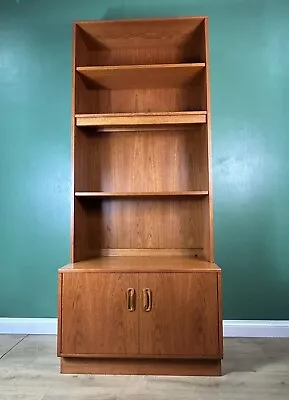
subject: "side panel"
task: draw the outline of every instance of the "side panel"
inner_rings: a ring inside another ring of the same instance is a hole
[[[58,276],[58,323],[57,342],[57,355],[58,357],[61,355],[62,349],[62,302],[63,298],[62,296],[63,278],[63,274],[59,273]]]
[[[214,249],[213,226],[213,195],[212,188],[213,190],[212,179],[212,157],[211,134],[211,111],[210,94],[210,90],[209,53],[208,40],[209,42],[208,24],[208,20],[206,17],[205,22],[205,34],[206,64],[206,91],[207,113],[207,124],[205,127],[208,141],[207,145],[208,149],[208,166],[209,188],[209,202],[208,213],[206,217],[205,236],[205,244],[206,242],[205,249],[204,248],[206,259],[211,262],[214,262]]]

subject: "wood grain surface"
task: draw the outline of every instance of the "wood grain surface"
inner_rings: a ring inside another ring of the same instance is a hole
[[[113,354],[116,356],[119,354],[129,354],[133,355],[138,353],[138,312],[129,312],[127,304],[127,289],[132,288],[137,290],[138,284],[138,277],[134,274],[113,274],[109,273],[95,274],[91,274],[80,272],[63,276],[62,325],[62,353],[73,354]]]
[[[197,74],[205,68],[205,63],[188,63],[184,64],[165,64],[147,65],[115,66],[99,67],[95,66],[81,67],[77,67],[76,70],[81,76],[85,78],[84,82],[88,88],[99,88],[115,90],[124,89],[129,89],[178,87],[189,84]]]
[[[179,46],[187,36],[191,35],[195,31],[198,26],[204,22],[205,17],[196,17],[168,18],[142,19],[94,21],[78,21],[77,25],[84,31],[94,39],[97,45],[108,48],[118,47],[119,48],[127,48],[131,46],[138,48],[143,46],[140,45],[145,43],[150,47],[160,47],[167,43],[175,47]]]
[[[179,20],[176,18],[147,20],[113,21],[106,21],[105,25],[101,21],[95,22],[78,22],[77,26],[79,30],[79,37],[86,48],[86,57],[82,63],[76,65],[88,66],[101,65],[126,65],[172,63],[205,62],[205,55],[203,50],[204,42],[204,25],[205,17],[190,17]]]
[[[206,235],[207,241],[204,247],[205,254],[207,259],[212,262],[214,261],[214,239],[213,234],[214,230],[213,217],[213,187],[212,156],[211,119],[211,112],[210,89],[210,79],[209,56],[209,47],[208,40],[204,41],[204,45],[205,56],[208,63],[208,67],[205,72],[206,77],[205,82],[205,88],[204,92],[206,93],[206,108],[208,111],[207,124],[202,127],[204,133],[208,139],[207,141],[208,167],[208,176],[209,188],[210,194],[208,200],[208,204],[206,224],[206,228],[207,232]],[[206,19],[204,23],[204,34],[207,39],[209,37],[208,26],[208,20]]]
[[[201,260],[191,255],[184,256],[162,255],[151,254],[149,255],[115,256],[104,256],[89,260],[69,264],[59,269],[60,273],[77,271],[94,272],[98,271],[103,272],[107,271],[124,272],[126,271],[131,272],[161,272],[159,271],[168,272],[190,272],[188,271],[197,272],[220,272],[220,268],[216,264]],[[154,274],[153,276],[157,278]]]
[[[139,305],[140,315],[140,354],[160,354],[186,356],[190,355],[195,358],[204,357],[220,357],[219,348],[218,315],[217,292],[217,273],[206,274],[194,272],[196,273],[139,273],[139,282],[140,292],[143,288],[147,288],[151,291],[152,301],[152,309],[148,312],[143,311],[141,301]]]
[[[205,92],[203,91],[205,75],[202,70],[188,85],[176,88],[175,87],[139,88],[111,90],[102,88],[92,88],[89,84],[85,84],[84,80],[78,73],[76,79],[77,92],[76,99],[76,105],[75,114],[105,114],[109,113],[113,114],[120,113],[153,113],[176,112],[199,111],[207,111],[206,106]]]
[[[169,192],[160,191],[156,192],[75,192],[75,196],[78,197],[89,197],[96,198],[101,197],[99,198],[106,197],[160,197],[191,196],[204,196],[208,195],[208,191],[179,191]]]
[[[184,125],[196,123],[206,123],[206,111],[189,111],[185,112],[173,112],[151,113],[131,113],[97,114],[75,114],[76,119],[75,122],[77,126],[91,126],[116,127],[121,127],[120,131],[123,131],[125,126],[130,127],[136,125],[142,125],[141,130],[143,130],[143,126],[150,125],[173,125],[177,124]],[[151,129],[155,130],[155,126]]]
[[[75,251],[77,255],[75,261],[85,260],[100,255],[100,249],[203,249],[204,233],[203,219],[207,204],[206,197],[193,196],[193,198],[182,197],[174,198],[166,197],[159,199],[158,197],[152,198],[105,198],[97,200],[93,198],[76,198],[75,205]]]
[[[192,18],[80,22],[74,24],[72,120],[72,176],[73,189],[71,259],[73,263],[60,270],[58,311],[59,317],[58,354],[62,355],[61,370],[68,373],[131,373],[188,375],[197,374],[220,375],[222,350],[221,270],[212,262],[214,258],[213,228],[211,118],[209,85],[208,22],[206,17]],[[136,311],[130,311],[128,289],[135,289]]]
[[[91,374],[126,375],[159,375],[188,376],[192,375],[205,376],[217,376],[221,375],[221,360],[158,360],[136,359],[84,359],[62,358],[60,371],[65,374]]]
[[[207,137],[201,125],[194,125],[188,130],[184,130],[178,127],[173,130],[165,130],[157,131],[153,130],[113,133],[88,133],[77,131],[75,155],[75,192],[83,192],[165,192],[208,191],[208,168]]]

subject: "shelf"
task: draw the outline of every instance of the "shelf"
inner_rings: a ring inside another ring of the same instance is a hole
[[[103,67],[92,66],[90,67],[77,67],[76,69],[78,73],[82,75],[85,79],[86,86],[90,88],[121,89],[132,89],[167,88],[179,87],[190,83],[191,80],[201,71],[205,68],[205,63],[185,63],[183,64],[166,64],[144,65],[109,66]]]
[[[122,126],[126,125],[130,126],[141,125],[161,125],[184,124],[206,123],[207,115],[207,111],[193,111],[189,112],[173,112],[151,113],[128,113],[106,114],[79,114],[75,115],[76,123],[77,126]]]
[[[112,49],[114,48],[127,50],[129,48],[137,48],[137,50],[145,48],[151,51],[155,48],[173,47],[171,46],[179,47],[185,45],[204,21],[206,17],[186,17],[181,19],[171,18],[159,18],[152,20],[145,19],[123,20],[115,20],[111,21],[107,20],[94,22],[95,21],[81,21],[76,24],[85,32],[88,37],[88,43],[92,49]],[[190,48],[191,52],[197,47],[195,41]]]
[[[109,192],[75,192],[75,197],[131,197],[158,197],[181,196],[206,196],[210,193],[207,191],[178,191],[174,192],[119,192],[115,193]]]
[[[219,267],[216,264],[194,258],[187,256],[111,256],[107,257],[100,257],[93,259],[69,264],[59,270],[62,272],[68,272],[78,270],[84,272],[107,272],[105,271],[114,272],[163,272],[186,272],[191,271],[198,272],[216,272],[220,271]]]

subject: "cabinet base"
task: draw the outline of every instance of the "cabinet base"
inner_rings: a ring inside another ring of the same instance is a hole
[[[120,375],[164,375],[187,376],[221,376],[221,360],[194,360],[156,359],[92,359],[70,358],[61,358],[60,372],[64,374],[97,374]]]

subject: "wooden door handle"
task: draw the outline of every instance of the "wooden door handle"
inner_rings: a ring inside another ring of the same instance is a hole
[[[150,312],[152,308],[152,293],[150,289],[149,288],[145,288],[144,290],[143,288],[143,310],[146,312]]]
[[[133,312],[135,311],[136,307],[136,293],[134,288],[128,288],[127,291],[127,305],[128,311]]]

